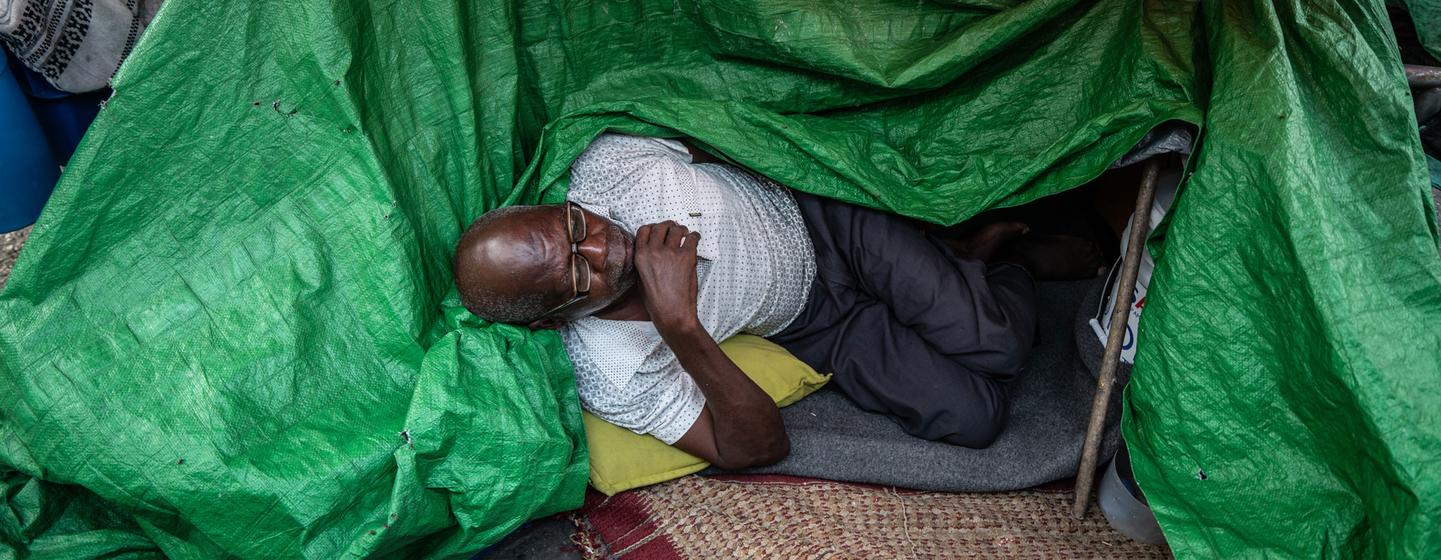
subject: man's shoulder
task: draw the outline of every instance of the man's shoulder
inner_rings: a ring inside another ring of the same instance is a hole
[[[657,186],[667,181],[649,181],[642,178],[647,175],[673,175],[690,163],[690,156],[684,145],[672,140],[612,134],[605,134],[592,143],[571,165],[570,188],[572,194],[590,202],[604,203],[606,198],[614,197],[633,190]]]

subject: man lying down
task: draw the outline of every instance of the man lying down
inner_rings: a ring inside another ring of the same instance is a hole
[[[904,218],[792,191],[677,141],[610,134],[600,136],[573,164],[567,204],[500,208],[478,218],[458,241],[455,280],[466,308],[486,320],[559,331],[575,369],[581,403],[593,414],[616,425],[652,436],[724,469],[772,464],[789,454],[789,442],[776,404],[721,351],[717,342],[742,332],[771,339],[817,370],[834,374],[832,383],[864,410],[890,414],[913,436],[977,448],[987,447],[1002,430],[1007,408],[1005,384],[1023,370],[1036,333],[1033,278],[1094,275],[1101,258],[1096,246],[1079,238],[1026,236],[1027,226],[1016,222],[990,224],[969,238],[947,243],[932,237]]]

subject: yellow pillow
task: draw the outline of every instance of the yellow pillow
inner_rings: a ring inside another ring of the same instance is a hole
[[[606,422],[585,411],[583,417],[590,455],[590,482],[596,489],[607,495],[669,480],[700,471],[708,466],[707,462],[668,445],[650,435],[642,435]],[[831,376],[819,374],[781,347],[760,337],[749,335],[737,335],[719,344],[724,353],[781,407],[794,403],[824,385]]]

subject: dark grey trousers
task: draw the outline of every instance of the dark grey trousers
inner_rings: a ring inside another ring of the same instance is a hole
[[[955,256],[948,247],[898,216],[800,193],[794,193],[816,251],[817,273],[807,304],[791,326],[769,338],[817,370],[835,374],[831,383],[864,410],[893,415],[907,432],[918,437],[978,448],[988,446],[1002,430],[1008,405],[1004,383],[1020,373],[1033,345],[1036,326],[1034,285],[1028,273],[1016,265],[993,265]]]

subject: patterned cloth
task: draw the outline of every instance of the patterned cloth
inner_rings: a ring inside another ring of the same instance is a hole
[[[741,332],[766,336],[785,328],[804,306],[816,268],[814,252],[793,197],[784,187],[726,164],[694,164],[685,146],[673,141],[609,134],[599,137],[572,166],[570,200],[611,219],[633,234],[641,225],[673,220],[701,233],[697,311],[702,324],[717,341]],[[576,371],[578,391],[585,409],[613,424],[656,437],[671,445],[689,430],[706,402],[701,392],[649,321],[613,321],[589,317],[570,324],[560,332]]]
[[[42,75],[57,89],[77,93],[97,90],[106,87],[111,77],[131,51],[140,35],[159,9],[163,0],[0,0],[0,41],[28,67]]]

